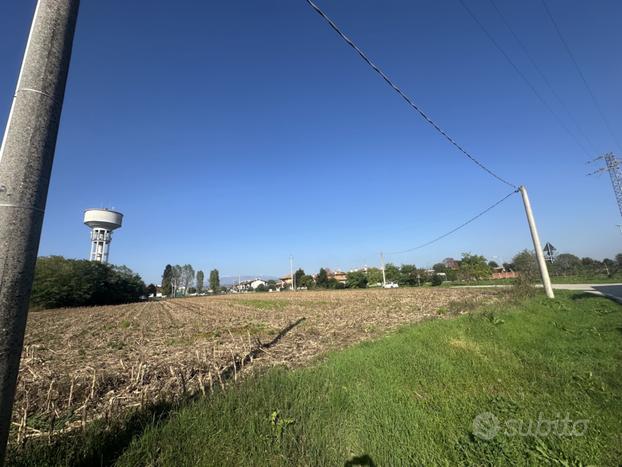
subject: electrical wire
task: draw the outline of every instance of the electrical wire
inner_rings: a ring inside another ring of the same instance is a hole
[[[541,0],[544,8],[557,33],[558,36],[570,58],[575,68],[588,92],[595,107],[606,127],[610,135],[617,146],[622,152],[622,147],[619,141],[615,135],[609,122],[592,90],[587,81],[576,59],[563,35],[548,6],[545,0]]]
[[[499,205],[514,194],[519,192],[519,189],[516,189],[508,194],[504,197],[492,205],[485,209],[475,216],[471,218],[462,224],[446,233],[418,246],[404,250],[396,251],[385,253],[387,255],[396,255],[411,252],[423,248],[443,239],[468,225],[493,209]]]
[[[364,61],[400,96],[428,123],[440,134],[469,159],[483,170],[501,182],[516,189],[516,185],[502,178],[478,160],[468,152],[452,138],[436,123],[377,66],[371,60],[356,44],[341,31],[334,21],[327,16],[312,0],[305,0],[330,26],[349,46],[353,48]]]
[[[572,131],[568,127],[560,117],[546,101],[527,77],[519,68],[510,57],[508,53],[503,49],[499,43],[467,5],[464,0],[458,0],[463,7],[474,21],[498,50],[504,57],[514,70],[530,89],[537,98],[553,116],[559,124],[568,134],[588,157],[590,154],[585,147]]]
[[[496,0],[489,0],[504,24],[520,47],[523,52],[557,101],[564,111],[569,120],[573,123],[576,128],[578,133],[583,137],[593,154],[597,152],[594,144],[574,117],[568,107],[554,88],[551,83],[537,63],[521,39],[511,26],[507,18],[502,12],[495,1]]]

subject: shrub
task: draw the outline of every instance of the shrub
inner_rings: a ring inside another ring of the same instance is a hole
[[[533,284],[532,280],[533,279],[526,274],[520,273],[518,277],[513,280],[512,286],[509,290],[510,297],[515,300],[520,301],[532,297],[536,294],[536,289]]]
[[[442,285],[443,281],[444,281],[443,276],[442,276],[438,274],[434,274],[431,282],[433,287],[434,286],[438,286]]]
[[[35,272],[35,276],[31,296],[31,306],[37,308],[53,308],[118,304],[138,301],[142,295],[146,295],[146,286],[140,277],[125,266],[115,266],[91,261],[66,259],[60,256],[38,257]]]
[[[348,288],[366,288],[368,283],[368,279],[366,274],[362,271],[356,271],[348,274],[346,284]]]

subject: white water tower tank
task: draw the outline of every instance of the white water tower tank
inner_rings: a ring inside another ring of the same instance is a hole
[[[122,226],[123,214],[116,211],[104,208],[99,209],[95,208],[85,210],[84,219],[84,224],[88,226],[91,230],[91,247],[90,260],[104,263],[108,263],[109,247],[112,236],[112,232]]]

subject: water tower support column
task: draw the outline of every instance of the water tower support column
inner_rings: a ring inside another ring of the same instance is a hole
[[[92,230],[91,237],[91,245],[90,260],[106,263],[108,262],[109,248],[111,241],[112,231],[100,228],[96,228]]]

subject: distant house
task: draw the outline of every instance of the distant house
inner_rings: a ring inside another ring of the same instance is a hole
[[[267,285],[267,282],[260,279],[256,279],[252,281],[249,284],[252,289],[255,290],[262,285],[265,286]]]
[[[491,277],[493,280],[500,279],[509,279],[518,277],[519,275],[517,272],[513,271],[506,271],[506,270],[503,266],[499,267],[492,268],[492,272]]]
[[[256,290],[260,285],[267,285],[267,282],[261,279],[257,278],[256,279],[250,280],[242,281],[237,284],[233,285],[230,290],[234,293],[247,292]]]
[[[277,282],[277,287],[280,288],[290,288],[292,285],[292,280],[291,275],[285,275],[287,276],[280,277],[278,281]]]
[[[333,278],[339,282],[344,283],[344,285],[347,281],[347,273],[345,272],[340,271],[336,271],[328,274],[329,278]]]

